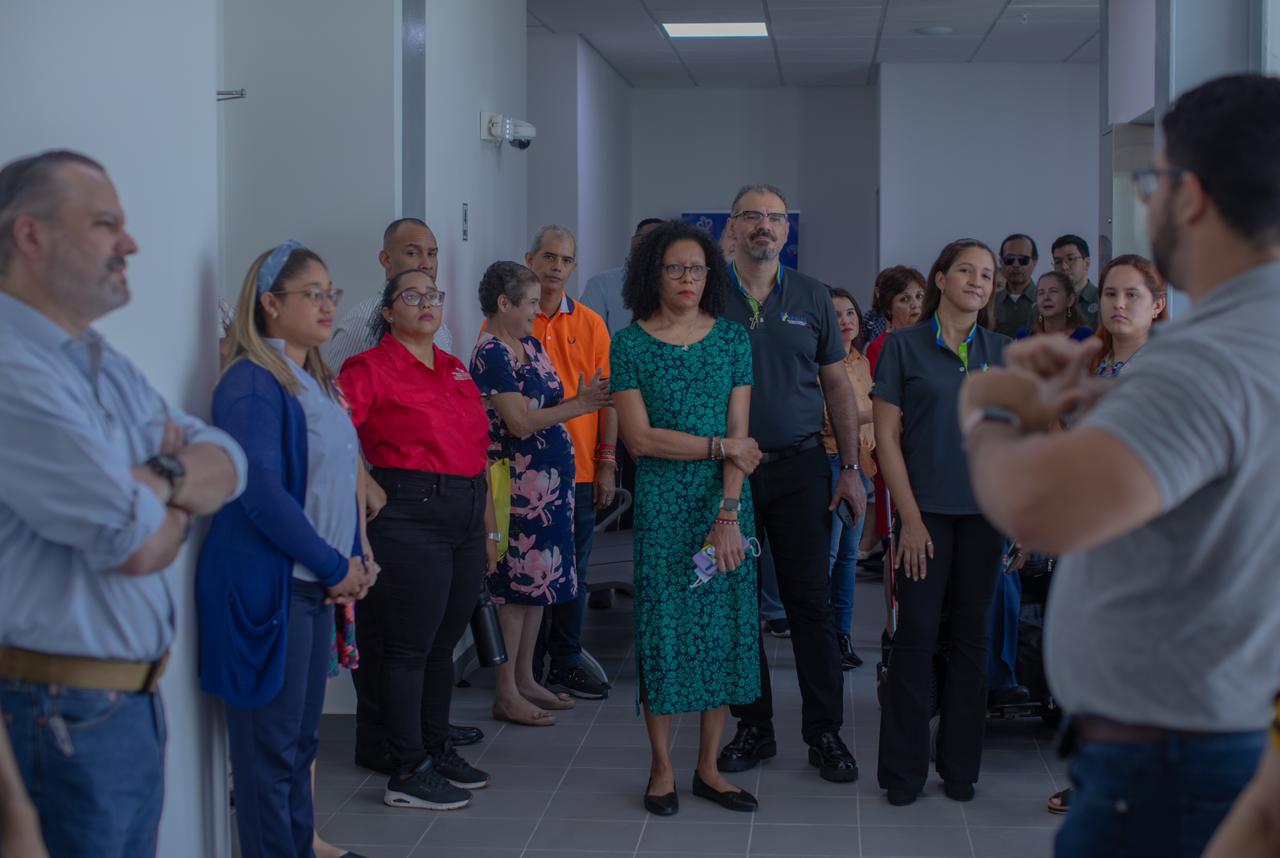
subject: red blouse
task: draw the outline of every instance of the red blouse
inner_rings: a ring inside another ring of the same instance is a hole
[[[434,348],[434,369],[429,369],[389,333],[376,347],[349,358],[343,366],[339,378],[368,463],[373,466],[475,477],[486,468],[489,423],[480,392],[462,362],[438,348]]]

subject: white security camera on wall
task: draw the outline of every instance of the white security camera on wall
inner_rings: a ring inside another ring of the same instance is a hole
[[[526,121],[508,117],[495,113],[481,113],[481,140],[499,143],[505,140],[513,147],[523,150],[528,149],[537,133],[536,127]]]

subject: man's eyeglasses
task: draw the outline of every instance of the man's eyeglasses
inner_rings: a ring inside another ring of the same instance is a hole
[[[1179,177],[1188,171],[1184,168],[1175,166],[1169,167],[1153,167],[1134,170],[1131,175],[1135,191],[1138,197],[1144,204],[1148,203],[1158,186],[1160,176]]]
[[[686,265],[675,263],[660,265],[667,278],[673,281],[678,281],[682,279],[687,271],[693,281],[701,281],[705,279],[709,270],[708,266],[698,264],[692,265]]]
[[[787,222],[787,217],[786,213],[778,212],[771,212],[767,213],[754,210],[743,210],[732,215],[733,218],[740,219],[751,225],[757,225],[767,218],[770,224],[776,226],[780,226]]]
[[[433,307],[442,307],[446,295],[445,291],[420,292],[415,290],[407,289],[396,297],[407,306],[414,307],[424,303]]]
[[[1030,264],[1032,257],[1028,255],[1016,255],[1010,254],[1002,256],[1002,264],[1007,266],[1016,264],[1024,267]]]
[[[344,294],[343,289],[337,289],[323,290],[319,288],[313,287],[303,290],[287,290],[276,293],[286,295],[293,294],[302,295],[314,305],[320,305],[326,302],[331,302],[336,306],[341,300]]]
[[[1072,265],[1081,260],[1084,257],[1074,254],[1073,254],[1053,259],[1053,266],[1056,268],[1067,267]]]

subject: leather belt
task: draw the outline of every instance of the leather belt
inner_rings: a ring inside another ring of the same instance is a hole
[[[1129,724],[1098,716],[1083,716],[1071,719],[1070,728],[1081,742],[1112,743],[1151,743],[1162,742],[1172,737],[1190,738],[1201,737],[1213,734],[1203,731],[1178,730],[1148,725]]]
[[[760,464],[768,464],[792,458],[802,453],[819,446],[821,442],[820,436],[815,435],[795,445],[777,450],[763,452],[761,457]]]
[[[0,677],[36,684],[54,685],[93,690],[111,690],[132,693],[153,692],[167,665],[169,652],[155,662],[131,662],[49,654],[12,647],[0,647]]]

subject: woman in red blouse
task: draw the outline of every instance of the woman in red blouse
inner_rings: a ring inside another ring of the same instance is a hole
[[[372,476],[387,493],[387,504],[368,527],[368,535],[382,568],[379,583],[361,608],[360,623],[375,625],[381,638],[380,709],[397,771],[389,779],[383,802],[390,806],[450,810],[467,805],[470,790],[486,786],[490,778],[464,761],[448,742],[448,719],[453,677],[453,652],[475,608],[485,573],[496,568],[496,523],[487,477],[488,420],[479,391],[462,363],[432,343],[441,325],[444,296],[427,273],[412,269],[393,276],[385,286],[381,312],[387,327],[379,345],[346,361],[340,377]]]

